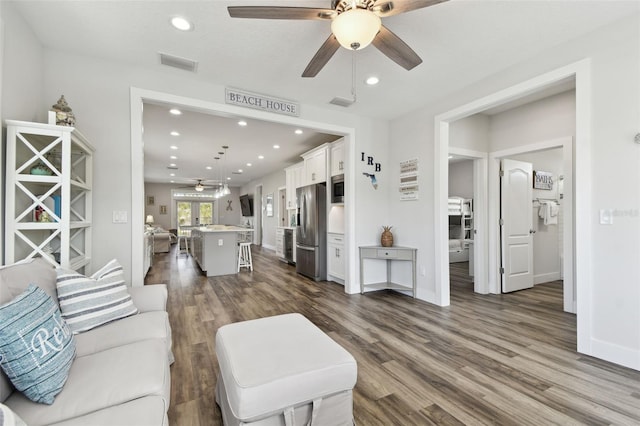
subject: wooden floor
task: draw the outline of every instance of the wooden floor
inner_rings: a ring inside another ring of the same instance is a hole
[[[451,307],[442,308],[388,291],[348,296],[339,284],[324,282],[316,283],[296,274],[294,268],[278,261],[272,252],[253,247],[255,272],[209,279],[202,275],[192,259],[183,255],[177,261],[174,254],[156,254],[146,283],[165,282],[169,289],[169,312],[173,330],[175,363],[172,367],[172,388],[169,418],[172,425],[218,425],[223,422],[213,396],[217,372],[214,337],[217,328],[227,323],[291,312],[301,312],[353,354],[358,363],[358,380],[354,393],[354,412],[357,425],[472,425],[485,424],[518,425],[580,424],[597,425],[614,424],[623,425],[640,424],[640,373],[576,353],[576,316],[562,312],[562,282],[539,285],[533,289],[505,295],[477,295],[472,292],[473,285],[464,271],[465,264],[452,266]]]

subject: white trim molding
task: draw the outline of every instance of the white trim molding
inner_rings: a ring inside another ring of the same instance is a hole
[[[590,159],[591,145],[591,59],[584,59],[551,71],[446,112],[435,117],[434,204],[435,285],[438,305],[449,306],[449,281],[446,240],[447,218],[447,206],[449,123],[506,103],[536,92],[544,88],[567,79],[575,78],[576,92],[575,187],[574,192],[576,196],[573,205],[577,211],[591,211],[591,197],[589,189],[591,185],[591,163]],[[591,229],[589,223],[589,215],[577,215],[575,221],[575,293],[572,298],[577,302],[577,333],[578,351],[592,355],[591,339],[592,321],[591,304],[592,287],[591,278]],[[492,287],[496,281],[495,274],[499,265],[488,264],[489,287]],[[490,253],[495,252],[496,247],[489,241],[486,250]],[[491,203],[489,209],[489,217],[497,217],[492,210]],[[489,161],[489,176],[494,163]],[[565,293],[565,310],[569,306]]]

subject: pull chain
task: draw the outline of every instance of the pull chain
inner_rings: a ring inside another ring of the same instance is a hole
[[[357,99],[356,94],[356,57],[357,51],[353,49],[352,54],[352,86],[351,93],[353,98],[353,102],[355,103]]]

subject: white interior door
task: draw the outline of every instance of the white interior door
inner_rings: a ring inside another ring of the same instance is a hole
[[[501,229],[502,251],[502,291],[505,293],[533,287],[533,258],[532,199],[532,163],[503,159],[502,163],[501,194],[501,213],[502,225]]]

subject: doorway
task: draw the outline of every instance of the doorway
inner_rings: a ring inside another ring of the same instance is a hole
[[[495,177],[489,181],[490,191],[500,194],[500,174],[501,162],[506,159],[531,165],[531,171],[542,172],[542,176],[550,177],[550,189],[542,189],[545,185],[534,188],[532,182],[530,194],[522,201],[524,212],[522,217],[527,219],[526,227],[532,243],[530,253],[531,267],[527,279],[530,283],[523,288],[551,281],[562,280],[564,312],[577,313],[576,300],[577,288],[574,271],[574,201],[573,178],[574,172],[573,159],[574,145],[572,137],[566,137],[496,152],[490,155],[490,175]],[[495,253],[490,257],[495,257],[498,262],[497,268],[505,268],[504,275],[508,275],[510,261],[505,262],[504,255],[505,251],[502,247],[504,240],[503,231],[496,220],[490,222],[490,232],[495,232],[498,237]],[[490,209],[495,218],[501,218],[501,197],[494,199]],[[540,215],[546,211],[548,206],[550,214],[552,207],[558,208],[556,214],[546,219]],[[500,283],[499,292],[504,292],[504,278],[499,273]]]
[[[209,225],[215,223],[214,218],[214,202],[176,201],[177,225],[182,226],[192,226]]]
[[[262,185],[258,185],[255,187],[254,198],[254,239],[253,244],[260,246],[262,245],[263,233],[263,214]]]
[[[449,123],[550,88],[568,81],[574,82],[577,101],[575,111],[575,149],[574,154],[575,174],[564,173],[565,197],[579,194],[575,202],[567,200],[567,205],[572,205],[578,211],[589,211],[591,205],[590,140],[591,71],[590,60],[585,59],[530,79],[471,102],[437,116],[435,120],[434,205],[434,243],[435,303],[447,307],[450,303],[449,272],[447,254],[447,233],[448,229],[447,200],[449,136]],[[588,218],[579,216],[570,217],[571,225],[566,221],[564,237],[565,245],[564,266],[563,270],[565,283],[570,277],[572,293],[564,292],[564,310],[577,313],[577,351],[591,355],[591,328],[592,308],[589,302],[591,294],[591,281],[589,259],[591,249]],[[499,239],[498,224],[488,219],[487,245],[483,247],[488,257],[487,282],[490,293],[499,293]],[[488,217],[498,217],[499,202],[497,194],[498,184],[488,184]],[[494,158],[489,159],[485,182],[500,169]],[[568,218],[566,210],[563,217]],[[569,244],[571,251],[566,249]],[[576,188],[572,186],[575,180]]]

